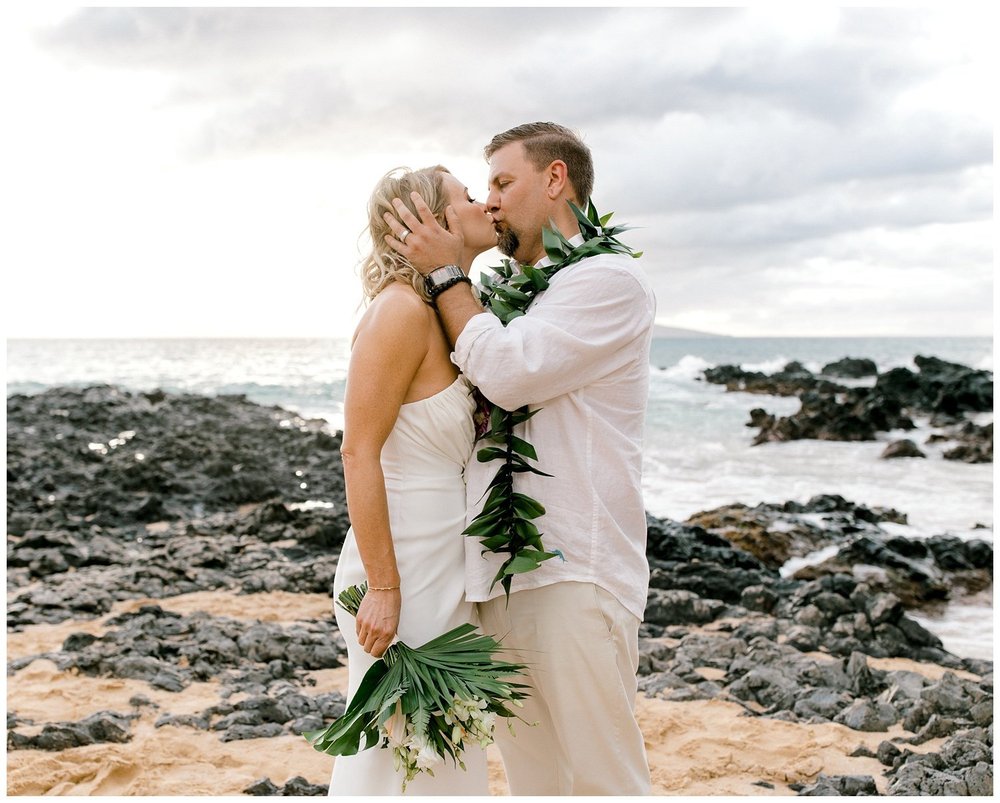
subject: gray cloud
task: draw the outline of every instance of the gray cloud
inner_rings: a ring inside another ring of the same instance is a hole
[[[986,115],[973,117],[919,98],[920,89],[968,57],[939,46],[928,14],[916,9],[841,9],[830,30],[784,31],[742,9],[385,9],[126,9],[85,9],[37,36],[50,52],[71,63],[165,74],[170,85],[167,106],[196,111],[185,147],[192,160],[292,150],[348,153],[398,148],[416,141],[433,153],[477,154],[491,134],[526,120],[556,119],[582,131],[597,157],[597,203],[644,227],[633,236],[650,255],[646,265],[661,291],[661,313],[723,308],[734,310],[731,319],[766,327],[768,314],[806,322],[823,314],[823,298],[805,303],[793,289],[810,287],[824,258],[833,271],[867,260],[882,284],[851,307],[906,329],[906,317],[928,314],[924,290],[904,283],[908,271],[931,271],[923,277],[955,319],[981,321],[990,311],[989,249],[966,240],[964,228],[992,217],[992,133]],[[918,247],[901,247],[894,238],[905,233]],[[893,296],[898,309],[886,310],[884,298]]]

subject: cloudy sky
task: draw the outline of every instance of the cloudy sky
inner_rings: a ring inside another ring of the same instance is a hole
[[[581,132],[595,155],[595,204],[640,229],[628,233],[657,292],[661,323],[735,335],[986,335],[992,331],[992,146],[991,25],[972,11],[820,9],[803,4],[801,10],[676,8],[303,8],[116,8],[21,12],[4,20],[5,97],[14,113],[5,124],[5,326],[7,337],[338,336],[351,333],[360,299],[356,272],[368,193],[390,168],[444,163],[482,199],[488,172],[481,149],[493,134],[527,120],[557,120]]]

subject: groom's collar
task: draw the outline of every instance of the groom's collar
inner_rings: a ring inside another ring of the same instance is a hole
[[[578,233],[578,234],[568,239],[568,242],[575,247],[582,245],[584,242],[584,237],[582,233]],[[549,266],[553,264],[552,260],[546,255],[533,266],[537,268]]]

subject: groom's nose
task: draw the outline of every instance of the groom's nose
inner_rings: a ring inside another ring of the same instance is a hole
[[[491,189],[486,199],[485,204],[487,210],[492,214],[499,210],[500,206],[500,197],[499,192],[495,189]]]

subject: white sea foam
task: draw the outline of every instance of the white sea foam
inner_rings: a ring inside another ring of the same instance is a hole
[[[702,377],[705,370],[714,366],[713,364],[702,358],[694,355],[685,355],[678,363],[663,370],[662,374],[667,377],[673,379],[698,379]]]
[[[335,509],[335,503],[329,501],[317,500],[308,500],[301,502],[287,503],[287,507],[292,510],[305,511],[316,509]]]
[[[940,638],[945,649],[957,655],[989,660],[993,661],[993,615],[992,590],[987,590],[972,597],[952,602],[933,612],[909,612],[908,615]]]
[[[782,355],[777,357],[760,362],[749,362],[741,364],[742,369],[748,372],[760,372],[766,374],[771,374],[781,371],[792,360]]]
[[[839,545],[832,545],[819,550],[815,551],[804,556],[790,559],[780,567],[779,574],[783,577],[790,577],[795,574],[798,570],[804,567],[818,564],[836,555],[839,550]]]

